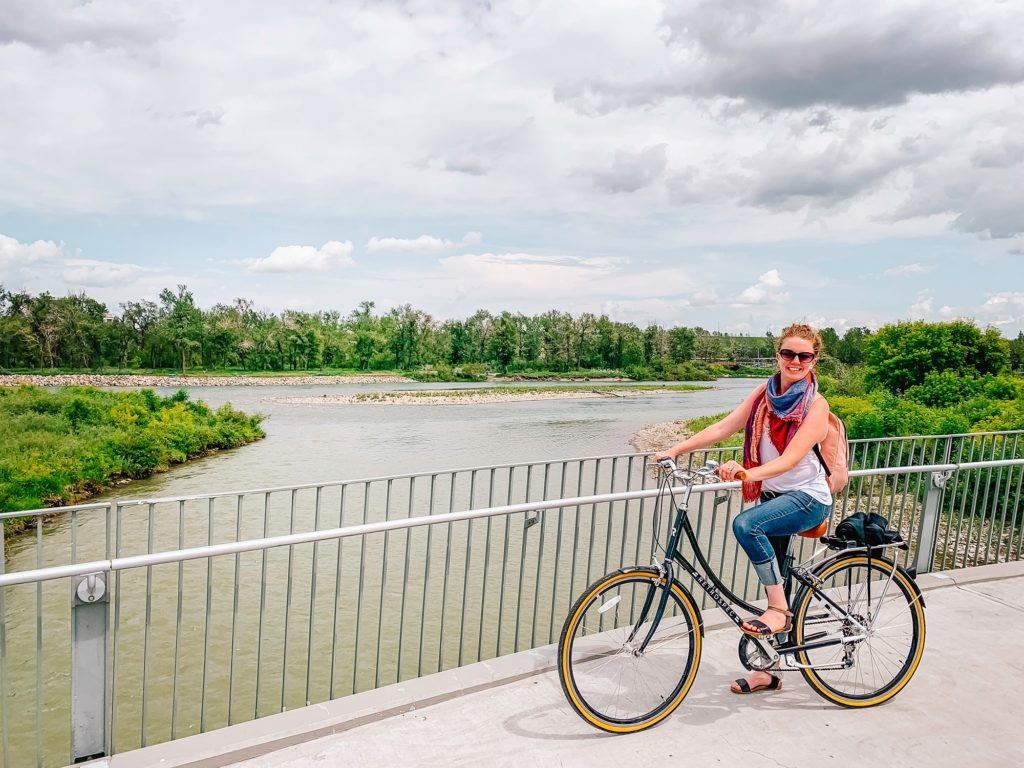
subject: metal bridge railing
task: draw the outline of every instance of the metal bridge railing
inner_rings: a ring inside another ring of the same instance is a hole
[[[62,765],[99,752],[110,754],[223,726],[555,641],[569,603],[588,583],[612,568],[651,561],[654,554],[654,479],[639,454],[457,470],[166,499],[132,500],[0,515],[31,517],[32,530],[9,541],[5,574],[0,567],[0,689],[3,766]],[[885,514],[914,546],[900,557],[921,571],[1020,559],[1022,540],[1022,432],[851,441],[853,472],[848,490],[837,499],[833,522],[857,509]],[[742,508],[739,494],[715,483],[694,496],[691,510],[700,541],[727,582],[749,600],[757,594],[756,578],[731,533],[731,520]],[[715,449],[705,455],[720,460],[731,458],[735,449]]]

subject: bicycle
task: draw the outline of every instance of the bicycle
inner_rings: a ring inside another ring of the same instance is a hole
[[[710,461],[698,470],[682,470],[669,458],[658,463],[661,469],[655,519],[656,545],[661,502],[667,493],[674,503],[677,489],[683,491],[662,561],[613,571],[590,585],[569,609],[558,643],[558,674],[569,705],[589,724],[612,733],[632,733],[654,726],[670,715],[682,702],[692,686],[700,662],[704,630],[700,609],[689,590],[676,578],[678,565],[739,628],[743,622],[733,606],[758,616],[762,611],[734,594],[710,566],[690,524],[686,508],[693,485],[713,478],[718,465]],[[889,700],[907,685],[921,661],[925,637],[924,599],[912,573],[885,556],[889,547],[909,548],[902,541],[871,548],[831,536],[820,537],[823,546],[802,563],[794,566],[788,550],[782,566],[788,598],[796,581],[797,593],[789,602],[793,615],[791,632],[763,638],[744,634],[738,646],[740,661],[747,670],[799,671],[815,692],[832,703],[845,707],[871,707]],[[687,538],[703,574],[679,550],[681,534]]]

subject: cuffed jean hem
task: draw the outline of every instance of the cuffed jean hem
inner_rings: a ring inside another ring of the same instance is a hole
[[[766,586],[781,585],[783,581],[777,558],[773,557],[769,560],[762,563],[751,563],[761,584]]]

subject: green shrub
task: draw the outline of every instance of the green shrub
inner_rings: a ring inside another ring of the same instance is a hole
[[[116,392],[72,386],[55,393],[29,386],[14,388],[0,388],[0,511],[14,511],[69,501],[103,487],[116,477],[136,478],[215,449],[241,445],[262,437],[261,416],[249,416],[224,405],[214,413],[203,402],[191,402],[184,390],[164,399],[151,390]]]
[[[924,383],[910,387],[906,390],[905,395],[908,399],[926,406],[938,408],[947,408],[972,397],[980,392],[984,383],[979,379],[967,377],[952,371],[933,371],[925,375]]]

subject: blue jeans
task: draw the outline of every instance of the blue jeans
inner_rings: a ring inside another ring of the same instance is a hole
[[[792,535],[815,527],[829,516],[833,506],[823,504],[802,491],[788,491],[743,511],[733,520],[733,531],[737,540],[749,557],[761,583],[765,585],[777,585],[782,583],[782,576],[774,550],[768,537]]]

